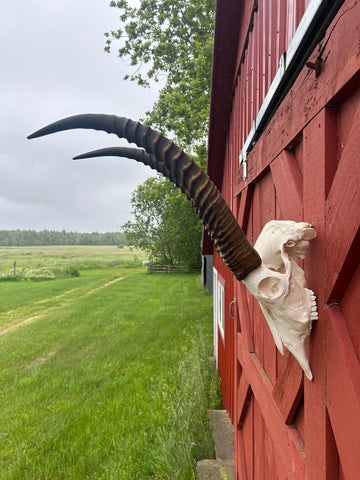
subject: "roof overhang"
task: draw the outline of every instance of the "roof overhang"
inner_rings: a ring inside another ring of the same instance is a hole
[[[209,127],[208,152],[208,159],[207,172],[210,177],[219,188],[221,187],[223,166],[225,151],[227,133],[232,103],[233,85],[236,63],[238,44],[239,27],[242,8],[244,2],[237,0],[217,0],[216,6],[215,25],[215,31],[211,91]]]

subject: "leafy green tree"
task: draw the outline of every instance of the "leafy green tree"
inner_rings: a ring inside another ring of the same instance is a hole
[[[182,265],[193,268],[199,268],[201,264],[200,246],[201,242],[201,223],[184,195],[169,181],[158,176],[148,179],[136,188],[132,195],[131,203],[134,220],[123,225],[123,229],[128,244],[140,247],[149,253],[152,260],[161,263],[172,265]]]
[[[144,122],[170,136],[188,152],[192,154],[197,162],[204,167],[206,162],[206,149],[210,96],[211,66],[212,61],[214,26],[215,0],[141,0],[135,5],[132,0],[112,0],[109,5],[120,10],[121,27],[105,34],[107,38],[105,50],[109,52],[114,40],[119,42],[118,54],[121,59],[128,60],[134,71],[124,77],[146,87],[150,87],[150,80],[162,81],[164,85],[160,91],[158,100],[147,114]],[[153,258],[167,264],[200,266],[201,225],[189,202],[175,187],[159,178],[152,178],[136,189],[132,198],[132,205],[135,222],[129,222],[123,226],[128,242],[148,250]]]
[[[205,159],[210,93],[211,68],[213,45],[215,0],[141,0],[136,7],[131,0],[112,0],[109,5],[119,9],[122,27],[105,34],[107,38],[105,50],[109,51],[113,40],[120,40],[119,57],[129,61],[134,71],[124,77],[137,82],[139,85],[148,86],[151,79],[156,81],[164,80],[164,86],[160,92],[159,99],[147,115],[146,122],[168,134],[189,152],[197,156],[204,166]]]

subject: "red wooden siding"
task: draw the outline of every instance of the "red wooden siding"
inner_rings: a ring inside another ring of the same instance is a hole
[[[248,34],[241,36],[236,63],[236,71],[232,113],[230,119],[226,157],[222,178],[222,194],[232,210],[236,211],[236,199],[233,187],[233,179],[238,169],[240,152],[278,68],[280,57],[288,47],[307,5],[309,0],[266,0],[257,2],[242,2],[242,9],[239,17],[240,25]],[[222,381],[223,402],[232,419],[234,398],[234,355],[227,339],[227,349],[218,341],[218,363]],[[233,281],[232,276],[219,257],[215,254],[214,261],[214,266],[226,281],[228,291]],[[226,308],[226,336],[233,334],[233,322]],[[232,294],[227,293],[229,303],[233,300]]]
[[[233,127],[237,133],[237,143],[241,147],[245,142],[266,95],[278,69],[281,56],[287,50],[307,6],[310,0],[266,0],[257,2],[244,2],[249,4],[253,4],[249,22],[249,30],[243,46],[240,46],[238,59],[235,95],[233,106],[239,112],[233,111],[232,117]]]
[[[265,222],[274,218],[281,219],[310,220],[319,233],[304,264],[308,285],[316,292],[319,309],[319,319],[314,325],[310,341],[311,365],[314,375],[314,382],[303,381],[303,374],[296,361],[287,352],[283,358],[277,351],[270,333],[258,306],[240,282],[235,286],[238,309],[235,418],[238,478],[336,478],[357,479],[360,463],[359,457],[356,452],[360,443],[360,352],[359,301],[360,297],[359,238],[360,174],[357,161],[359,145],[360,111],[359,105],[360,91],[359,86],[336,109],[325,107],[297,134],[297,144],[292,143],[290,152],[287,145],[252,182],[252,193],[247,219],[239,218],[247,227],[247,236],[256,238]],[[337,143],[342,118],[347,118],[348,135],[345,143]],[[246,186],[240,193],[239,205],[250,187]],[[296,175],[284,176],[284,170],[296,170]],[[297,192],[295,201],[291,202],[292,194],[286,192]],[[252,154],[253,160],[260,154],[256,149]],[[358,108],[353,112],[354,101]],[[336,158],[336,169],[332,163]]]
[[[317,295],[319,319],[314,325],[309,341],[310,363],[314,376],[313,383],[307,380],[298,364],[288,352],[282,357],[278,351],[259,307],[242,283],[235,281],[218,255],[214,256],[214,266],[225,281],[225,345],[219,344],[219,364],[225,408],[229,411],[235,427],[235,479],[303,479],[326,480],[359,478],[360,458],[358,451],[360,443],[360,231],[360,172],[359,163],[360,135],[360,2],[353,0],[346,0],[324,36],[328,42],[324,54],[325,62],[319,76],[305,67],[279,107],[257,143],[248,155],[248,177],[244,182],[242,167],[239,168],[239,154],[274,73],[272,69],[287,46],[308,2],[259,1],[257,9],[253,10],[254,2],[243,2],[241,28],[247,28],[248,38],[240,29],[236,68],[234,74],[231,115],[223,123],[228,124],[221,177],[222,193],[250,240],[254,241],[267,221],[273,219],[305,220],[313,223],[318,233],[303,264],[308,285]],[[211,163],[218,162],[218,157],[212,156],[216,150],[212,144],[209,155],[209,172],[218,172]],[[230,317],[229,304],[235,298],[235,321]],[[310,58],[315,61],[317,51]],[[286,21],[285,31],[280,27]]]

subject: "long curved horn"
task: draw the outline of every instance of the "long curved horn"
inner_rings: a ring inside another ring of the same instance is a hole
[[[146,152],[143,148],[115,147],[109,147],[91,151],[74,157],[73,156],[73,160],[75,160],[91,158],[107,156],[114,156],[127,158],[132,159],[162,173],[164,176],[168,176],[168,171],[165,166],[162,162],[157,161],[155,156]]]
[[[157,168],[159,172],[165,165],[167,177],[186,194],[191,201],[223,260],[238,280],[244,279],[247,275],[261,264],[261,258],[248,241],[224,199],[215,185],[198,164],[179,147],[159,132],[138,122],[122,117],[100,114],[82,114],[63,119],[49,125],[32,134],[27,138],[35,138],[60,131],[79,128],[99,130],[116,134],[119,138],[124,138],[142,148],[155,157]]]

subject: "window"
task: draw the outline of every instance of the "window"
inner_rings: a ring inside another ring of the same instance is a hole
[[[225,341],[225,313],[224,309],[225,297],[225,292],[224,287],[220,281],[219,279],[218,281],[218,326],[224,343]]]
[[[214,338],[214,354],[217,361],[218,337],[218,332],[219,330],[224,344],[225,344],[225,281],[217,271],[214,267],[213,270],[213,316]]]

